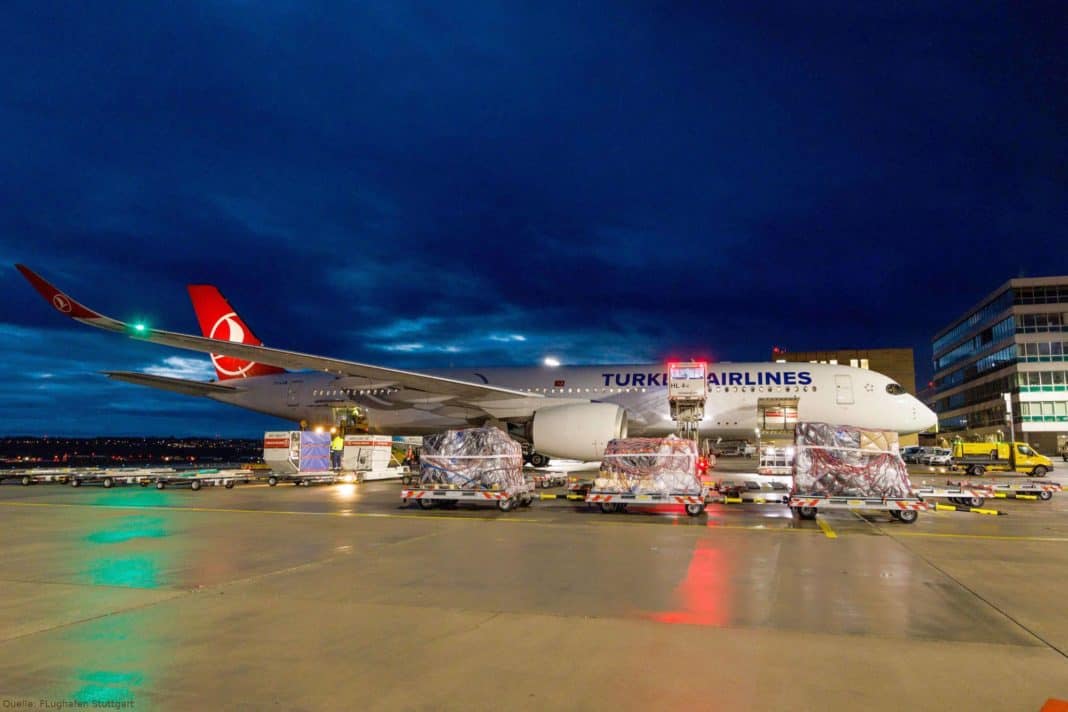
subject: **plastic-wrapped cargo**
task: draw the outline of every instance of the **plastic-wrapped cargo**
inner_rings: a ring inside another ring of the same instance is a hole
[[[493,427],[483,427],[470,429],[452,430],[424,437],[420,458],[420,481],[421,485],[438,484],[452,485],[462,489],[500,489],[505,490],[522,489],[526,485],[522,474],[523,460],[521,446],[502,431]]]
[[[610,440],[601,463],[600,473],[594,484],[594,490],[599,492],[641,494],[699,494],[702,490],[702,484],[697,474],[698,451],[696,441],[670,436],[666,438],[627,438]]]
[[[898,436],[896,432],[864,430],[856,427],[817,423],[798,423],[795,432],[796,455],[794,475],[796,494],[809,495],[896,498],[913,496],[907,470],[899,454]]]

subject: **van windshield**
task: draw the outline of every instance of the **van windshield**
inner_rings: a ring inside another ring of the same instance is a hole
[[[1020,445],[1022,446],[1018,446],[1018,452],[1023,455],[1028,456],[1034,455],[1036,453],[1032,449],[1025,445]]]

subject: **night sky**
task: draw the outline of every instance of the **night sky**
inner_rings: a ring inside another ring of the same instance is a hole
[[[320,3],[229,1],[192,3],[14,2],[0,8],[0,253],[6,274],[0,282],[0,361],[7,372],[0,434],[257,434],[279,422],[206,401],[106,381],[100,369],[127,369],[206,379],[214,376],[207,357],[137,342],[65,322],[9,266],[23,261],[90,306],[109,314],[179,331],[199,331],[184,289],[188,282],[215,283],[268,345],[396,366],[533,364],[549,353],[568,363],[641,362],[679,356],[766,361],[771,348],[914,347],[922,383],[929,373],[931,334],[1009,277],[1068,273],[1068,27],[1062,3],[628,3]]]

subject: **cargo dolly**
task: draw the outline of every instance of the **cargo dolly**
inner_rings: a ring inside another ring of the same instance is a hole
[[[681,493],[651,493],[643,494],[621,493],[592,490],[586,495],[585,502],[589,505],[598,505],[602,513],[610,513],[623,512],[629,507],[675,505],[682,505],[687,515],[693,517],[700,516],[705,510],[709,495],[708,490],[702,490],[699,494]]]
[[[310,472],[288,473],[272,473],[266,479],[267,484],[272,487],[284,482],[289,482],[297,486],[310,486],[313,484],[332,484],[342,481],[343,475],[342,473],[331,471],[308,471]]]
[[[167,473],[161,473],[150,480],[146,478],[140,482],[141,486],[147,486],[153,482],[156,489],[162,490],[171,487],[187,487],[194,491],[198,491],[204,487],[216,487],[221,486],[227,489],[232,489],[238,482],[247,483],[254,479],[249,470],[232,470],[228,471],[210,470],[205,470],[192,473],[183,473],[179,472]]]
[[[805,495],[793,495],[789,501],[790,508],[800,519],[807,520],[815,519],[819,510],[856,510],[887,511],[892,518],[907,524],[914,523],[918,518],[918,513],[932,508],[920,498],[896,498]]]
[[[790,488],[787,484],[777,481],[760,482],[756,481],[722,481],[714,484],[709,493],[709,502],[715,502],[727,504],[788,504],[790,497]]]
[[[528,507],[535,499],[530,486],[507,489],[489,488],[461,488],[454,485],[440,484],[426,484],[415,488],[401,489],[401,504],[417,503],[420,508],[429,509],[440,506],[455,506],[460,503],[485,504],[495,504],[500,511],[507,512],[519,507]]]
[[[981,488],[989,493],[988,497],[1015,499],[1028,499],[1046,501],[1051,500],[1055,493],[1063,490],[1062,484],[1054,482],[1038,482],[1034,481],[998,483],[994,482],[976,483],[954,482],[950,481],[946,485],[976,488]]]
[[[0,484],[5,480],[15,480],[24,486],[42,483],[67,483],[74,472],[80,471],[72,468],[52,468],[48,469],[24,469],[0,471]]]

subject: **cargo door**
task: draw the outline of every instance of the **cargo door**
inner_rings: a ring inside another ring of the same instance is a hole
[[[852,380],[852,376],[848,375],[836,375],[834,378],[835,383],[836,403],[840,405],[854,404]]]
[[[799,398],[759,398],[757,404],[757,426],[769,437],[776,437],[779,433],[792,438],[793,431],[798,421],[798,412]]]
[[[287,404],[290,406],[298,406],[300,403],[300,393],[302,381],[289,381],[287,387]]]

